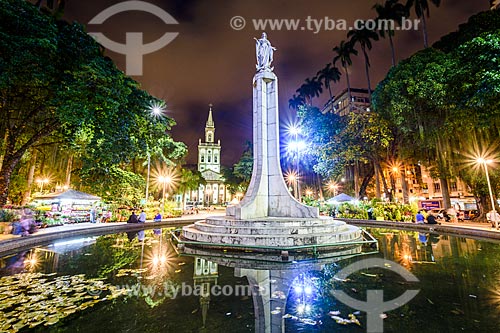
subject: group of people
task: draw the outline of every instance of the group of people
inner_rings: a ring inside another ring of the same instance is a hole
[[[423,223],[432,224],[439,224],[436,219],[436,216],[433,215],[432,212],[427,213],[427,217],[423,214],[426,213],[424,210],[419,210],[416,215],[416,223],[423,224]]]
[[[132,211],[132,213],[129,217],[127,221],[127,223],[145,223],[146,221],[146,214],[144,210],[141,210],[141,213],[138,215],[135,214],[135,211]],[[158,211],[154,218],[154,222],[159,222],[162,220],[162,216],[159,211]]]

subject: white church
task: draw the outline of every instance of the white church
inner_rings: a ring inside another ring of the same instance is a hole
[[[206,185],[200,185],[198,191],[191,191],[189,200],[205,206],[216,205],[220,205],[231,200],[231,195],[224,184],[224,179],[221,174],[220,158],[221,156],[221,145],[220,140],[215,141],[215,126],[212,113],[212,103],[209,106],[209,113],[205,128],[205,134],[204,143],[200,138],[198,145],[198,156],[197,167],[206,181]]]

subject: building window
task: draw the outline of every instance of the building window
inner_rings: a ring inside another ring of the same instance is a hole
[[[208,133],[208,136],[207,141],[210,142],[212,141],[212,134],[210,133]]]
[[[450,189],[452,192],[456,192],[457,190],[457,184],[456,182],[452,182],[450,185]]]
[[[434,183],[434,192],[441,192],[441,190],[440,183]]]
[[[202,162],[200,163],[204,163],[204,155],[201,155],[200,161]]]
[[[218,163],[218,156],[216,155],[214,155],[214,163]]]
[[[209,154],[207,157],[207,162],[210,163],[211,163],[211,157]]]

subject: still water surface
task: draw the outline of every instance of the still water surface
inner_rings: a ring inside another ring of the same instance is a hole
[[[378,248],[353,248],[315,260],[282,262],[280,258],[245,253],[231,257],[226,253],[200,251],[179,255],[170,241],[168,229],[127,233],[80,239],[70,239],[0,258],[0,332],[283,332],[367,332],[366,313],[340,303],[332,294],[331,290],[342,290],[353,298],[366,301],[367,290],[383,290],[385,301],[396,298],[408,290],[420,290],[415,298],[398,308],[383,314],[384,332],[500,332],[500,248],[499,244],[464,238],[387,229],[367,229],[378,241]],[[365,269],[351,274],[348,279],[338,279],[338,272],[350,264],[366,258],[384,258],[399,264],[417,277],[419,282],[409,282],[388,267]]]

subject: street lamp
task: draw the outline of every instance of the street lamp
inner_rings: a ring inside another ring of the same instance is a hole
[[[338,184],[335,182],[334,181],[330,181],[327,185],[327,188],[329,192],[333,194],[333,196],[336,196],[337,194]]]
[[[145,202],[146,206],[148,201],[149,195],[149,191],[150,173],[150,166],[151,168],[150,161],[150,154],[148,151],[147,156],[147,176],[146,185]]]
[[[163,208],[165,208],[165,192],[166,186],[171,184],[172,180],[172,177],[167,175],[168,176],[162,176],[164,175],[160,176],[159,175],[158,181],[163,184],[162,202]]]
[[[295,135],[295,140],[288,143],[288,150],[291,155],[292,153],[295,159],[296,163],[295,167],[297,176],[297,192],[298,196],[297,198],[300,202],[301,200],[300,192],[301,192],[300,186],[300,182],[298,178],[298,175],[300,175],[300,152],[305,149],[306,145],[304,141],[300,140],[297,140],[297,135],[300,134],[300,129],[294,127],[289,129],[290,133]]]
[[[294,171],[289,171],[285,173],[285,178],[288,185],[292,185],[293,187],[294,194],[295,198],[298,198],[298,190],[297,186],[298,180],[298,176],[296,172]]]
[[[494,161],[490,159],[486,159],[482,157],[477,158],[477,163],[483,165],[485,171],[487,182],[490,198],[492,206],[493,216],[493,220],[495,223],[495,227],[498,231],[499,225],[498,227],[498,222],[494,199],[493,196],[490,180],[487,165],[488,164],[493,162]]]
[[[162,117],[164,114],[166,105],[163,101],[161,102],[155,102],[151,104],[150,103],[149,110],[150,111],[152,116],[157,117]]]
[[[49,179],[45,177],[41,178],[39,178],[38,177],[37,182],[40,187],[40,192],[43,192],[43,188],[44,184],[48,184],[49,183]]]

